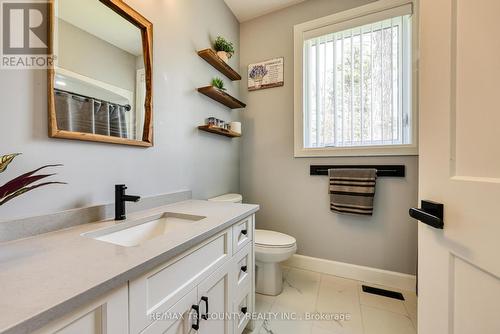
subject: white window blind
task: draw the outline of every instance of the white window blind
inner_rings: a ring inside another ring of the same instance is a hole
[[[367,146],[383,146],[412,144],[411,121],[411,15],[403,15],[360,26],[304,40],[303,69],[303,94],[304,148],[310,148]]]

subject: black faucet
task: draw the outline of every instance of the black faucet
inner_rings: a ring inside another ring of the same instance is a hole
[[[125,202],[138,202],[141,198],[138,196],[125,195],[125,190],[128,188],[124,185],[115,185],[115,220],[125,220],[126,218],[126,209]]]

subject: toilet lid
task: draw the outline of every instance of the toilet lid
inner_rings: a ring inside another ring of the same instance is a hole
[[[281,233],[273,231],[263,230],[255,230],[255,243],[257,246],[266,247],[280,248],[284,248],[292,246],[296,244],[296,239],[288,235]]]
[[[242,201],[242,195],[238,194],[226,194],[224,195],[209,199],[208,201],[218,202],[222,202],[241,203]]]

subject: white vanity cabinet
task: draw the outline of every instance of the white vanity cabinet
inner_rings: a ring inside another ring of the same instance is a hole
[[[253,214],[178,256],[135,279],[130,281],[126,285],[95,302],[62,319],[58,320],[37,333],[80,334],[140,334],[241,334],[248,322],[242,310],[250,314],[254,307],[254,245],[253,241],[254,219]]]
[[[196,332],[202,334],[240,334],[248,322],[247,319],[234,319],[235,315],[244,318],[239,306],[244,298],[248,314],[253,310],[254,275],[253,242],[254,216],[249,216],[217,235],[203,242],[198,246],[129,283],[130,334],[147,333],[165,333],[186,334]],[[189,316],[182,320],[169,319],[180,310]],[[181,307],[174,308],[174,303],[182,303]],[[196,294],[196,302],[193,301]],[[186,300],[185,295],[189,296]]]

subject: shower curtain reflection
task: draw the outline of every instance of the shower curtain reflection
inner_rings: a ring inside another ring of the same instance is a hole
[[[54,89],[57,120],[57,127],[61,130],[118,137],[123,138],[128,138],[128,130],[126,112],[130,110],[130,105],[120,105],[56,89]]]

